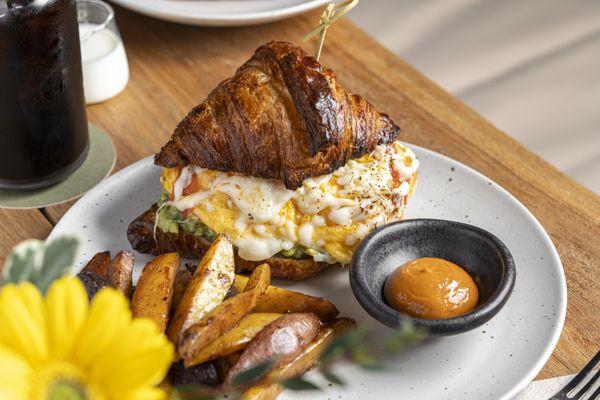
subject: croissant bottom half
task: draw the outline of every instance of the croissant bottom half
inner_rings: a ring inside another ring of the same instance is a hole
[[[180,230],[178,234],[164,232],[157,228],[154,236],[154,227],[158,206],[155,204],[130,223],[127,232],[128,239],[133,249],[141,253],[156,255],[172,252],[178,252],[182,258],[200,259],[212,243],[202,237]],[[258,262],[245,260],[239,257],[236,252],[235,258],[236,272],[241,273],[251,272],[258,266],[266,262],[270,265],[272,274],[275,277],[291,280],[301,280],[314,276],[330,265],[340,265],[317,262],[312,259],[295,259],[279,257],[274,257]]]

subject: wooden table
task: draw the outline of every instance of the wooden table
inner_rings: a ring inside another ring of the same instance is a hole
[[[544,378],[577,372],[598,349],[600,340],[600,197],[579,185],[500,131],[480,116],[391,53],[347,20],[341,20],[329,31],[321,62],[333,68],[347,88],[366,97],[379,109],[390,114],[403,130],[403,139],[452,157],[485,174],[507,189],[532,211],[552,237],[563,261],[567,278],[569,298],[566,324],[557,348],[538,378]],[[114,100],[88,108],[89,119],[110,133],[118,150],[117,170],[156,152],[169,136],[177,122],[218,83],[229,76],[264,42],[275,39],[298,42],[303,33],[308,32],[318,20],[317,13],[270,25],[241,28],[200,28],[177,25],[148,18],[117,8],[117,19],[129,57],[131,78],[128,88]],[[39,210],[19,211],[0,210],[3,222],[0,228],[0,261],[4,260],[10,248],[20,240],[32,237],[44,239],[71,204]],[[312,53],[315,43],[311,42],[305,46]]]

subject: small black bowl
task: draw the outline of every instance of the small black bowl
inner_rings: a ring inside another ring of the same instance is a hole
[[[355,296],[360,304],[369,314],[382,323],[396,329],[404,320],[411,320],[416,326],[425,327],[431,335],[451,335],[474,329],[491,319],[504,305],[512,293],[516,276],[514,260],[506,246],[495,236],[486,230],[466,224],[450,221],[431,219],[412,219],[389,224],[377,229],[364,238],[355,252],[350,269],[350,283]],[[462,267],[474,278],[479,290],[479,303],[476,309],[466,314],[454,318],[430,320],[412,317],[394,309],[385,302],[383,295],[384,283],[391,272],[399,266],[413,259],[423,257],[432,257],[445,259]]]

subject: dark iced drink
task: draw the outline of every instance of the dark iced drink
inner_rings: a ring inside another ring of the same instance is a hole
[[[50,185],[64,179],[82,163],[87,153],[88,135],[84,98],[76,4],[75,0],[0,0],[0,188],[29,189]]]

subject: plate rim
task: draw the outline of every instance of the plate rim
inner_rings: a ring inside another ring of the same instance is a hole
[[[457,164],[478,179],[490,182],[504,195],[511,199],[528,218],[530,223],[533,223],[537,231],[541,233],[542,237],[548,245],[552,259],[559,268],[559,273],[555,274],[558,281],[559,290],[557,294],[559,301],[556,323],[549,342],[544,346],[544,351],[540,353],[534,361],[527,374],[513,384],[512,388],[495,400],[510,400],[527,386],[543,368],[551,356],[563,331],[567,311],[568,295],[564,267],[557,250],[550,236],[532,212],[507,190],[485,175],[465,164],[452,158],[437,152],[408,142],[402,141],[417,153],[421,153],[440,158],[445,161]],[[146,164],[153,164],[153,155],[143,158],[129,165],[106,178],[78,200],[61,218],[49,234],[47,240],[52,240],[62,228],[64,219],[79,203],[83,203],[104,185],[113,180],[119,179],[126,175],[134,172]]]
[[[192,12],[185,12],[178,10],[170,10],[163,7],[168,6],[168,0],[153,0],[152,4],[162,7],[158,9],[148,5],[151,2],[139,2],[135,0],[113,0],[113,2],[132,11],[158,19],[187,25],[223,27],[232,26],[245,26],[261,24],[288,18],[314,9],[329,2],[331,0],[309,0],[302,3],[276,8],[272,10],[249,12],[237,14],[226,14],[222,13],[204,14]]]

